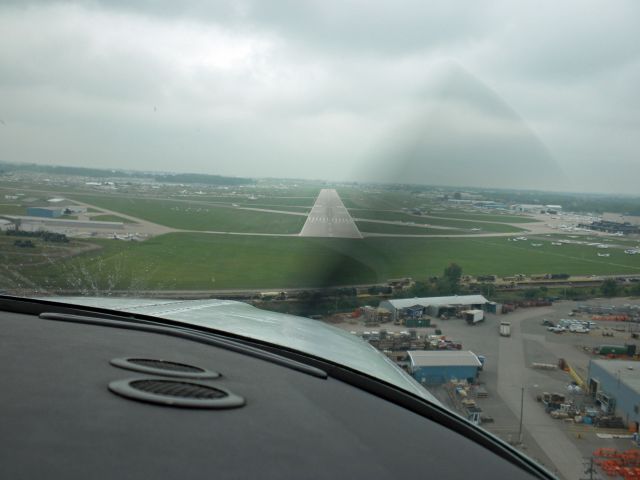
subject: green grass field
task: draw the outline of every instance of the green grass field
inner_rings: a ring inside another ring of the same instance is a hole
[[[465,220],[476,220],[501,223],[536,223],[539,221],[531,217],[529,217],[510,215],[475,213],[466,213],[454,210],[450,210],[446,211],[435,211],[428,213],[429,216],[434,217]]]
[[[357,221],[356,224],[359,230],[364,233],[377,233],[396,234],[419,235],[460,235],[464,231],[449,229],[438,229],[426,227],[408,226],[361,221]]]
[[[23,263],[28,263],[37,259],[42,253],[47,251],[51,244],[47,244],[38,238],[24,238],[5,235],[4,232],[0,232],[0,262],[7,265],[18,262]],[[13,245],[16,240],[29,240],[34,244],[34,248],[20,248]]]
[[[73,195],[72,198],[86,203],[132,216],[173,228],[191,230],[254,233],[299,233],[306,219],[304,216],[259,212],[224,207],[210,206],[194,203],[142,198],[133,198],[113,196],[103,196]]]
[[[466,274],[495,274],[501,276],[516,274],[566,273],[579,275],[640,273],[640,256],[627,255],[620,249],[600,250],[592,246],[572,245],[553,246],[550,242],[561,237],[532,236],[528,241],[514,242],[502,237],[454,237],[478,227],[483,232],[523,232],[521,228],[503,222],[522,223],[531,221],[525,217],[464,212],[453,209],[434,210],[432,216],[416,216],[403,213],[399,209],[430,205],[428,200],[400,191],[374,192],[345,187],[338,190],[354,218],[399,221],[447,227],[443,229],[405,225],[382,224],[361,220],[356,223],[362,232],[417,235],[432,234],[449,236],[440,238],[369,237],[361,240],[325,238],[279,237],[193,233],[175,233],[159,236],[140,243],[94,239],[78,241],[77,247],[97,245],[100,249],[69,258],[48,260],[41,253],[54,257],[58,247],[37,241],[36,249],[19,249],[13,245],[14,238],[3,237],[0,242],[0,265],[15,272],[13,282],[20,275],[45,288],[91,291],[129,290],[131,294],[152,290],[262,289],[379,283],[395,277],[409,276],[420,279],[439,274],[451,261],[460,264]],[[252,211],[231,207],[232,203],[260,208],[307,213],[320,188],[305,187],[281,192],[276,188],[237,189],[238,195],[233,197],[224,193],[170,198],[178,189],[168,190],[167,199],[148,197],[146,193],[93,194],[65,192],[65,197],[177,229],[203,231],[298,234],[306,220],[306,216]],[[25,212],[24,208],[6,203],[0,213],[19,214]],[[100,214],[94,220],[128,221],[118,215]],[[51,193],[27,192],[31,197],[46,198]],[[258,200],[248,201],[249,193],[258,196]],[[597,257],[598,252],[609,253],[610,257]],[[616,237],[610,242],[623,244]]]
[[[196,202],[205,202],[225,204],[227,205],[236,204],[242,206],[253,206],[261,208],[276,207],[295,207],[310,208],[315,201],[315,197],[288,197],[266,196],[260,196],[254,200],[249,199],[247,195],[239,196],[221,196],[199,195],[175,195],[170,198],[177,200],[188,200]]]
[[[252,208],[256,208],[286,212],[300,213],[307,214],[311,211],[311,207],[286,206],[272,205],[239,205],[244,208]]]
[[[35,287],[29,280],[29,275],[23,275],[24,271],[28,269],[32,272],[54,272],[64,268],[68,259],[68,255],[79,249],[96,247],[88,242],[80,242],[72,241],[68,243],[59,243],[45,242],[41,238],[27,237],[13,237],[0,232],[0,289],[27,288]],[[24,241],[29,240],[34,246],[30,248],[19,247],[13,244],[18,240]],[[37,273],[37,285],[46,283],[46,279],[44,279]]]
[[[427,224],[460,229],[469,231],[473,228],[480,228],[481,232],[502,233],[514,233],[524,231],[521,228],[505,224],[495,223],[487,223],[462,220],[454,220],[442,218],[410,215],[401,212],[368,210],[349,210],[353,218],[395,221],[412,222],[418,224]]]
[[[348,208],[368,209],[381,210],[393,210],[405,207],[415,207],[415,200],[405,192],[376,191],[372,192],[363,191],[357,188],[337,188],[337,191],[341,198],[344,204]]]
[[[49,267],[25,268],[21,272],[43,287],[76,288],[80,286],[101,290],[128,289],[132,291],[243,288],[269,288],[338,285],[381,282],[393,277],[410,276],[419,279],[438,274],[451,262],[458,262],[466,274],[494,274],[498,275],[555,273],[592,274],[640,273],[640,256],[629,256],[620,251],[611,251],[609,258],[597,257],[597,248],[565,245],[557,247],[546,244],[536,248],[522,242],[514,244],[503,238],[369,238],[361,240],[282,237],[231,236],[210,234],[175,233],[161,236],[141,243],[106,240],[94,241],[103,247],[102,251],[84,254]]]
[[[15,204],[3,203],[5,204],[0,204],[0,215],[26,215],[26,207],[21,205]]]

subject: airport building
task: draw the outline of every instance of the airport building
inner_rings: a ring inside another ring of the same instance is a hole
[[[27,207],[27,216],[39,217],[46,218],[58,218],[62,216],[65,211],[65,207],[50,207]]]
[[[606,222],[622,224],[626,224],[638,227],[640,227],[640,216],[630,215],[625,215],[617,213],[611,213],[605,212],[602,216],[602,221]]]
[[[602,220],[600,221],[595,221],[591,223],[579,224],[579,227],[597,231],[615,234],[640,234],[640,226],[626,222],[622,223]]]
[[[597,404],[603,412],[618,415],[631,427],[637,431],[640,424],[640,362],[624,360],[591,360],[589,366],[588,393],[595,399]]]
[[[451,316],[463,310],[484,309],[489,302],[483,295],[455,295],[454,296],[432,297],[384,300],[380,304],[380,308],[390,311],[393,320],[420,318],[423,314],[438,317],[443,314]]]
[[[68,205],[64,207],[66,215],[67,214],[82,214],[87,213],[88,208],[84,206],[74,205]]]
[[[470,351],[424,350],[411,350],[407,352],[409,359],[409,366],[411,374],[418,382],[431,385],[436,385],[445,383],[453,379],[460,380],[466,380],[470,383],[474,383],[482,366],[482,364],[477,355]]]
[[[553,205],[531,204],[516,204],[511,206],[511,210],[512,209],[518,212],[527,213],[557,213],[562,210],[562,205]]]
[[[539,213],[545,210],[545,206],[540,204],[517,204],[510,207],[514,210],[518,212],[529,213]]]
[[[507,205],[504,203],[492,201],[476,201],[472,204],[476,207],[488,209],[507,209]]]

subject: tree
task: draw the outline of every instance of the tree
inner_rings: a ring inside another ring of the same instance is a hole
[[[408,298],[415,297],[428,297],[433,295],[438,292],[434,290],[431,283],[426,282],[416,281],[415,285],[408,289]]]
[[[566,298],[575,299],[582,296],[583,294],[580,290],[576,288],[571,287],[567,289],[565,289],[565,294]]]
[[[448,279],[454,282],[458,283],[462,275],[462,268],[455,263],[451,263],[448,267],[445,268],[443,276]]]
[[[615,297],[618,292],[618,287],[617,283],[615,279],[611,278],[604,280],[600,288],[602,295],[608,297]]]
[[[441,290],[441,293],[458,293],[460,289],[460,281],[462,274],[462,268],[455,263],[451,263],[444,271],[442,277],[438,283],[438,289]]]
[[[494,285],[490,283],[485,283],[481,284],[481,293],[486,297],[490,297],[494,295],[496,290],[496,289]]]
[[[629,287],[628,291],[630,295],[635,296],[640,296],[640,283],[635,283],[635,284],[630,287]]]

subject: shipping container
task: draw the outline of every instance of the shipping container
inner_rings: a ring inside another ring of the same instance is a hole
[[[410,317],[405,319],[405,324],[407,327],[414,328],[425,327],[429,327],[431,323],[431,319],[429,318],[412,318]]]
[[[612,345],[600,345],[594,349],[594,353],[601,355],[608,355],[612,354],[617,355],[626,355],[628,352],[628,346]]]

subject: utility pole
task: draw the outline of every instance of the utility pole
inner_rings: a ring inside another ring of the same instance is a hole
[[[519,437],[518,435],[519,443],[522,444],[522,440],[523,440],[522,436],[523,420],[523,416],[524,396],[524,386],[522,386],[521,389],[521,405],[520,412],[519,433]]]
[[[589,459],[584,461],[585,468],[584,472],[587,476],[581,478],[580,480],[595,480],[599,478],[596,473],[594,466],[593,456],[592,455]]]

